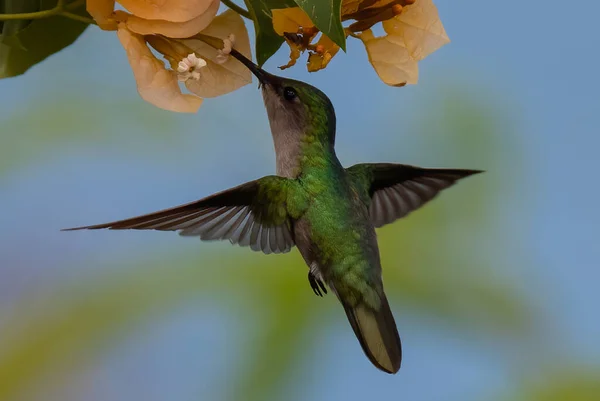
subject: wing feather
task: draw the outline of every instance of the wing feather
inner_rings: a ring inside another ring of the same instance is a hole
[[[460,179],[482,172],[478,170],[444,169],[430,169],[398,164],[380,163],[382,164],[361,164],[350,167],[348,170],[358,187],[368,186],[368,195],[370,199],[369,212],[371,220],[375,227],[381,227],[405,216],[436,197],[441,191],[453,185]]]
[[[181,236],[197,236],[206,241],[227,239],[233,244],[248,246],[253,250],[268,253],[288,252],[295,244],[291,233],[288,217],[268,215],[270,210],[281,210],[281,208],[270,207],[268,194],[257,202],[257,197],[266,190],[277,191],[281,189],[275,185],[287,179],[280,177],[272,176],[250,182],[191,203],[128,219],[102,224],[68,229],[63,231],[86,229],[103,229],[122,230],[126,229],[145,230],[178,231]],[[285,199],[285,196],[275,196],[274,199]]]

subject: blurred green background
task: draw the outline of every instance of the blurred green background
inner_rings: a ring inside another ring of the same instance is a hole
[[[306,267],[296,250],[286,255],[263,255],[225,243],[206,243],[161,232],[58,232],[62,228],[120,219],[187,202],[274,172],[274,156],[266,115],[255,83],[231,94],[206,101],[197,115],[172,114],[152,107],[137,97],[133,77],[115,34],[90,27],[74,44],[19,77],[0,82],[0,400],[329,400],[398,399],[415,401],[442,400],[598,400],[600,396],[600,355],[598,211],[598,155],[600,38],[594,28],[600,4],[589,0],[566,6],[556,1],[532,1],[513,6],[470,0],[458,3],[437,0],[442,19],[453,42],[421,63],[421,83],[401,89],[384,86],[369,66],[361,43],[350,41],[348,54],[339,54],[325,71],[309,75],[300,65],[284,75],[310,81],[330,95],[338,115],[337,154],[346,166],[359,162],[399,162],[425,166],[483,169],[488,173],[465,180],[407,218],[378,230],[386,286],[404,345],[403,367],[394,377],[375,370],[363,354],[335,297],[316,298],[306,281]],[[288,50],[281,50],[265,67],[272,72],[285,61]]]

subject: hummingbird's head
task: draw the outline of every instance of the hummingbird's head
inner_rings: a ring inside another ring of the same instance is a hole
[[[283,133],[299,139],[306,135],[317,135],[321,139],[328,142],[333,146],[335,138],[335,130],[336,120],[333,105],[327,96],[320,90],[304,82],[277,76],[267,72],[233,49],[231,55],[235,57],[247,67],[258,79],[273,134]]]

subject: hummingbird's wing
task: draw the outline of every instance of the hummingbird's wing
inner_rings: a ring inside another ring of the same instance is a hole
[[[385,163],[375,164],[358,164],[347,169],[353,183],[358,190],[363,192],[369,203],[369,212],[371,220],[376,228],[388,224],[409,214],[437,196],[440,191],[453,185],[460,179],[483,171],[477,170],[449,169],[428,169],[408,165]]]
[[[199,236],[201,240],[220,240],[227,239],[233,244],[248,246],[255,251],[261,251],[267,254],[288,252],[295,245],[286,206],[288,179],[276,176],[267,176],[218,193],[194,202],[148,214],[123,220],[103,224],[66,229],[61,231],[88,229],[104,229],[123,230],[128,229],[147,230],[178,231],[181,236]]]

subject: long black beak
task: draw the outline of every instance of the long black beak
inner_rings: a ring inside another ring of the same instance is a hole
[[[256,76],[259,81],[260,85],[268,84],[272,79],[273,75],[268,73],[261,68],[236,50],[232,49],[230,54],[243,64]]]

